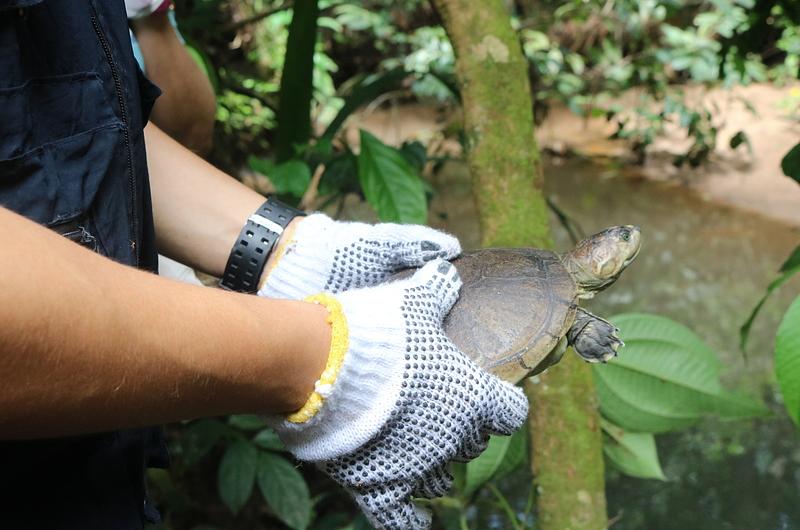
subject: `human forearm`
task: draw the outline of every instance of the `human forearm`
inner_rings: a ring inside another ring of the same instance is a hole
[[[62,435],[165,422],[235,412],[276,412],[294,410],[303,404],[325,364],[329,339],[324,309],[307,303],[270,300],[184,285],[125,267],[92,253],[0,207],[0,374],[0,438],[23,438]],[[20,256],[48,256],[47,260],[23,260]]]
[[[208,79],[189,54],[176,33],[165,13],[157,13],[133,21],[132,25],[144,57],[148,77],[162,89],[162,95],[156,102],[151,114],[151,120],[179,142],[191,150],[201,155],[208,153],[211,149],[216,108],[214,91]]]
[[[247,219],[265,201],[264,197],[212,166],[184,148],[150,123],[145,129],[153,206],[159,249],[161,253],[214,276],[221,277],[232,247]],[[291,224],[285,233],[289,234],[295,225]]]

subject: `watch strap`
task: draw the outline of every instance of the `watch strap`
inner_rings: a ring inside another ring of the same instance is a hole
[[[269,255],[283,231],[294,217],[307,215],[304,212],[284,204],[270,197],[256,212],[249,217],[230,253],[220,284],[221,288],[246,293],[255,293],[258,289],[259,280]]]

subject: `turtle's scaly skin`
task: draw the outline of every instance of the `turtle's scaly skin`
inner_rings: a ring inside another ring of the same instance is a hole
[[[528,375],[548,356],[573,323],[577,305],[577,287],[556,253],[540,249],[494,249],[467,252],[453,262],[462,278],[463,285],[459,299],[445,320],[445,331],[458,347],[481,367],[507,381],[516,382]]]

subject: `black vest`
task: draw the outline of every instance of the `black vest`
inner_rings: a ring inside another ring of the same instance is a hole
[[[123,0],[0,0],[0,204],[122,263],[155,271],[157,264],[143,134],[142,130],[158,90],[142,76],[133,56]],[[145,521],[158,516],[145,502],[144,469],[147,465],[166,466],[167,458],[161,430],[137,429],[61,439],[0,443],[0,528],[11,530],[24,529],[124,530],[141,529]],[[20,260],[51,259],[46,256],[19,256]]]

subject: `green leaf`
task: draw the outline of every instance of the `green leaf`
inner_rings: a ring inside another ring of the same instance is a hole
[[[690,330],[681,324],[660,316],[640,314],[625,314],[611,319],[621,331],[621,336],[626,343],[621,355],[606,365],[595,365],[594,371],[602,414],[625,429],[636,432],[664,432],[687,427],[705,415],[716,414],[726,418],[750,417],[766,413],[762,404],[744,397],[735,396],[723,389],[718,378],[723,366],[713,352]]]
[[[237,429],[249,431],[261,429],[265,426],[264,420],[260,416],[254,415],[233,415],[229,417],[229,424]]]
[[[386,145],[368,132],[360,130],[361,148],[357,161],[359,179],[366,199],[376,210],[381,221],[424,224],[427,220],[427,206],[422,182],[401,153],[396,149]]]
[[[489,442],[487,449],[477,458],[466,464],[466,479],[463,494],[468,497],[472,495],[495,474],[502,463],[508,450],[512,438],[505,436],[492,436]]]
[[[284,450],[285,448],[278,436],[272,429],[267,428],[259,432],[252,440],[258,447],[269,450]]]
[[[311,522],[312,501],[306,484],[302,476],[289,461],[273,453],[263,452],[259,455],[257,479],[260,490],[265,500],[281,521],[295,530],[305,530]]]
[[[270,180],[275,186],[278,193],[282,194],[287,193],[299,199],[303,196],[311,181],[311,173],[309,168],[304,162],[297,160],[290,160],[274,167],[271,173],[267,175]]]
[[[220,440],[235,433],[230,428],[219,420],[203,419],[191,423],[184,431],[180,441],[183,453],[182,458],[187,465],[192,466],[205,456]]]
[[[666,480],[659,461],[653,433],[636,433],[628,432],[606,420],[601,418],[601,427],[608,435],[604,443],[604,452],[610,461],[618,470],[627,475],[640,478]]]
[[[252,491],[255,477],[258,454],[254,446],[247,441],[237,441],[228,447],[220,464],[218,476],[219,493],[224,503],[234,514],[238,513],[248,500]]]
[[[421,172],[427,160],[427,149],[420,141],[412,141],[410,142],[406,141],[401,146],[399,150],[400,152],[414,169],[416,172]]]
[[[463,491],[465,486],[466,480],[466,463],[456,462],[453,462],[449,468],[449,472],[453,475],[453,486],[455,491],[458,492]]]
[[[800,269],[800,245],[796,247],[792,253],[782,265],[778,272],[784,273],[787,272],[797,272],[798,269]]]
[[[800,143],[798,143],[785,155],[781,162],[781,167],[784,174],[799,183],[800,183]]]
[[[765,293],[753,309],[745,322],[740,329],[740,348],[743,353],[746,352],[746,345],[752,325],[762,307],[772,293],[792,277],[796,273],[800,270],[800,246],[797,246],[787,260],[783,263],[779,271],[779,276],[772,281],[767,287]]]
[[[528,430],[523,428],[516,431],[511,437],[504,457],[494,474],[494,478],[500,478],[524,465],[527,461],[528,453]]]
[[[678,430],[691,426],[702,416],[702,412],[691,410],[683,410],[678,406],[673,406],[662,397],[650,397],[645,404],[636,400],[636,393],[646,394],[652,383],[651,378],[637,374],[632,374],[624,370],[614,373],[615,368],[611,364],[607,367],[594,367],[595,382],[602,413],[606,417],[632,430],[648,432],[664,432]],[[625,376],[631,377],[631,381],[624,381]],[[623,384],[619,383],[622,378]],[[607,384],[606,379],[610,380]]]
[[[440,99],[451,98],[455,104],[461,104],[462,100],[459,82],[454,72],[447,68],[433,68],[422,79],[428,78],[439,87],[443,87],[446,91],[436,91],[440,95]],[[416,83],[412,88],[416,87],[420,83]]]
[[[800,427],[800,296],[798,296],[790,306],[783,318],[778,330],[776,338],[775,370],[781,391],[783,396],[784,404],[789,414],[796,424]]]
[[[357,157],[349,150],[341,155],[334,158],[325,166],[325,170],[321,178],[319,186],[319,193],[322,195],[328,195],[334,193],[343,193],[360,191],[360,186],[358,180]]]
[[[297,160],[290,160],[281,164],[275,164],[268,160],[258,158],[251,156],[248,160],[250,168],[266,176],[275,187],[277,194],[289,194],[298,199],[302,197],[309,185],[311,180],[311,172],[309,168],[303,161]]]
[[[770,413],[766,406],[758,399],[745,395],[724,390],[715,396],[713,406],[711,413],[718,415],[721,419],[728,420],[736,420],[768,416]]]

